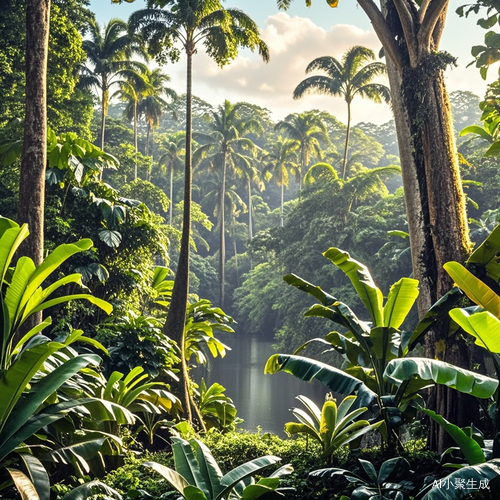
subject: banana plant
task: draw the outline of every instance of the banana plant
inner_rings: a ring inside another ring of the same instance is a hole
[[[413,366],[425,363],[429,367],[425,372],[430,378],[419,378],[400,381],[386,376],[387,367],[398,364],[407,358],[408,354],[422,339],[437,318],[448,312],[450,303],[455,304],[456,296],[463,296],[458,290],[435,305],[413,332],[401,330],[401,326],[418,296],[418,281],[404,277],[391,286],[385,304],[381,290],[376,286],[367,268],[337,248],[331,248],[323,254],[347,275],[366,309],[369,321],[360,320],[348,306],[316,286],[292,274],[284,277],[285,281],[316,298],[321,303],[312,306],[304,315],[327,318],[343,328],[343,332],[332,331],[323,339],[312,339],[297,349],[294,355],[277,354],[268,359],[265,369],[266,374],[284,371],[306,381],[316,379],[328,386],[331,390],[344,395],[357,394],[356,406],[366,406],[379,413],[385,424],[379,428],[384,438],[390,443],[393,438],[393,431],[405,420],[413,418],[416,413],[415,399],[419,398],[418,391],[442,379],[444,373],[455,368],[450,365],[446,366],[435,360],[417,359],[413,361]],[[313,342],[318,342],[340,353],[348,363],[345,371],[311,359],[295,355]],[[478,383],[454,383],[455,378],[452,374],[445,378],[450,386],[469,394],[481,397],[490,397],[495,388],[492,381],[486,384],[488,391],[478,390],[485,381],[481,375],[467,371],[467,376]]]
[[[195,394],[198,398],[199,410],[208,429],[216,429],[220,431],[226,431],[235,430],[235,426],[244,421],[237,417],[237,410],[231,398],[225,395],[225,388],[221,385],[217,383],[213,383],[210,387],[207,388],[204,378],[202,378],[199,390],[194,390]]]
[[[73,274],[57,279],[43,289],[43,285],[66,259],[78,252],[89,249],[92,244],[90,240],[59,246],[36,268],[32,260],[26,257],[20,257],[15,265],[11,266],[13,258],[22,242],[29,234],[27,225],[20,226],[7,218],[0,218],[0,325],[0,389],[2,393],[2,404],[0,408],[0,467],[10,464],[9,473],[13,481],[19,477],[16,464],[23,461],[30,475],[30,481],[42,500],[48,499],[49,493],[47,472],[26,441],[30,440],[45,427],[62,419],[71,411],[87,406],[87,411],[101,412],[103,419],[116,418],[114,408],[103,406],[96,398],[86,398],[74,400],[60,400],[55,392],[78,372],[90,364],[98,364],[101,360],[99,356],[91,354],[74,354],[51,370],[47,369],[60,353],[68,349],[72,342],[87,342],[95,345],[95,341],[84,337],[82,331],[75,331],[65,338],[53,341],[40,334],[51,322],[49,317],[25,334],[20,340],[16,341],[15,336],[19,329],[32,314],[71,300],[85,299],[110,313],[112,309],[108,303],[88,294],[63,295],[53,298],[55,292],[69,283],[80,283],[80,274]],[[133,416],[125,410],[119,417],[130,423],[134,422]]]
[[[313,401],[302,395],[296,397],[305,407],[308,411],[296,408],[290,410],[300,423],[290,422],[285,424],[285,429],[288,435],[303,433],[310,436],[321,444],[323,451],[322,456],[330,464],[332,455],[344,446],[358,439],[368,432],[378,427],[382,422],[371,424],[366,420],[356,420],[368,409],[364,406],[348,413],[357,396],[348,396],[337,406],[335,400],[326,400],[321,410]]]
[[[248,500],[254,500],[264,495],[268,498],[284,498],[284,495],[277,491],[282,475],[291,473],[294,469],[289,465],[284,466],[267,478],[262,478],[256,483],[251,476],[266,467],[280,461],[280,457],[272,456],[264,456],[250,461],[223,475],[217,463],[208,448],[201,441],[194,439],[187,441],[178,437],[172,437],[172,444],[175,466],[175,470],[154,462],[147,462],[143,465],[150,467],[157,472],[177,490],[185,500],[233,500],[241,498]]]
[[[14,267],[11,267],[12,261],[20,245],[30,233],[26,224],[20,226],[13,221],[0,217],[0,322],[2,326],[0,342],[0,373],[9,368],[16,356],[26,343],[50,324],[50,318],[48,318],[25,334],[17,343],[14,339],[19,329],[32,314],[71,300],[84,299],[99,307],[110,315],[113,307],[108,303],[89,294],[83,293],[58,296],[54,297],[56,291],[71,283],[81,284],[81,275],[77,273],[68,275],[56,280],[45,288],[41,286],[70,256],[89,249],[93,242],[89,239],[83,239],[76,243],[60,245],[37,267],[29,257],[20,257]],[[79,341],[85,341],[84,337]]]

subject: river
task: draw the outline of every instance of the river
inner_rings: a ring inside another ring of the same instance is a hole
[[[282,372],[272,375],[264,375],[264,367],[267,360],[274,352],[272,348],[272,342],[255,337],[235,334],[226,337],[218,336],[222,342],[231,347],[223,359],[217,358],[210,361],[210,369],[205,377],[208,386],[215,381],[226,387],[226,394],[233,400],[238,411],[238,416],[245,421],[240,427],[252,432],[256,432],[258,428],[265,432],[271,432],[284,436],[284,423],[296,420],[289,410],[293,407],[302,407],[301,403],[294,398],[298,395],[303,395],[309,397],[321,408],[327,390],[323,385],[315,381],[311,383],[304,382],[288,374]]]

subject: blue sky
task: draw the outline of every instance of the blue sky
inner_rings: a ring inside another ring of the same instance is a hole
[[[306,8],[304,0],[295,0],[286,13],[278,11],[275,0],[227,0],[223,5],[242,9],[256,21],[271,52],[271,62],[266,66],[255,54],[245,51],[230,65],[221,70],[201,51],[196,57],[194,63],[194,93],[214,105],[218,105],[226,98],[233,102],[246,101],[266,107],[272,111],[274,119],[279,119],[291,112],[299,112],[311,109],[326,109],[344,122],[346,118],[345,104],[340,98],[312,95],[295,102],[291,97],[292,91],[305,76],[304,70],[308,63],[317,56],[329,55],[339,58],[346,49],[354,45],[366,45],[378,53],[380,45],[364,12],[354,0],[341,0],[337,9],[330,8],[324,0],[313,0],[312,7]],[[476,26],[476,18],[462,19],[455,14],[454,9],[465,2],[461,0],[455,4],[449,12],[441,49],[449,52],[458,58],[459,67],[446,72],[448,90],[470,90],[481,96],[485,93],[485,84],[474,67],[466,68],[471,59],[470,46],[482,44],[485,31]],[[144,6],[143,0],[137,0],[133,3],[112,4],[110,0],[90,0],[90,6],[101,25],[114,17],[125,19],[134,11]],[[390,119],[391,115],[389,108],[359,99],[354,101],[353,112],[353,122],[368,121],[382,123]],[[185,62],[182,58],[176,65],[168,65],[163,69],[172,77],[171,86],[180,93],[184,92]],[[490,78],[495,78],[496,71],[492,70]]]

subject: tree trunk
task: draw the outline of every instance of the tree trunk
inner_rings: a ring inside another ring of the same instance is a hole
[[[225,275],[225,202],[226,163],[226,154],[223,152],[222,167],[222,183],[221,187],[220,210],[220,239],[219,262],[219,268],[220,302],[219,306],[223,307],[224,303]]]
[[[415,20],[409,15],[401,14],[407,37],[406,51],[396,52],[386,32],[387,25],[383,26],[367,1],[363,0],[359,3],[368,14],[386,50],[386,54],[392,54],[387,62],[393,108],[399,145],[413,265],[413,276],[420,281],[420,293],[418,303],[419,316],[422,317],[432,304],[449,290],[453,284],[442,265],[451,260],[463,262],[470,248],[464,197],[459,173],[450,107],[444,83],[443,70],[447,62],[441,54],[436,53],[446,9],[446,2],[442,3],[443,11],[438,20],[426,25],[427,16],[421,24],[415,23],[413,31],[409,28]],[[460,426],[469,425],[476,415],[477,405],[456,391],[440,387],[431,394],[430,406],[447,419]],[[426,356],[441,359],[469,369],[468,353],[463,341],[448,337],[448,324],[441,324],[426,339]],[[432,424],[428,442],[432,448],[441,452],[450,444],[450,436],[440,427]],[[432,40],[432,52],[418,42],[425,39],[421,30],[435,30]],[[383,15],[387,15],[385,2],[383,2]],[[398,2],[399,8],[404,3]]]
[[[23,243],[21,253],[32,258],[37,266],[42,262],[44,249],[44,216],[46,153],[47,143],[46,81],[50,16],[50,0],[28,0],[26,10],[26,77],[25,122],[20,174],[18,218],[19,224],[28,223],[30,235]]]
[[[134,101],[134,145],[135,149],[134,168],[134,181],[138,180],[137,179],[137,162],[138,142],[137,121],[137,101]]]
[[[173,165],[171,165],[170,172],[170,196],[169,217],[169,225],[172,226],[173,214]]]
[[[252,208],[251,187],[251,182],[249,178],[248,181],[248,197],[249,201],[248,205],[249,219],[249,240],[251,241],[253,237],[252,216]]]
[[[106,118],[108,109],[109,97],[109,90],[106,86],[106,83],[103,81],[104,88],[102,94],[101,126],[101,150],[105,151],[104,150],[105,138],[105,130]]]
[[[284,221],[284,187],[283,180],[282,178],[281,187],[281,191],[280,210],[280,227],[283,227]]]
[[[164,333],[177,343],[180,351],[181,365],[181,371],[179,375],[179,384],[180,395],[188,421],[192,423],[191,400],[189,394],[189,377],[187,363],[185,357],[185,327],[189,285],[189,263],[190,241],[191,215],[192,173],[192,51],[187,49],[187,80],[186,103],[186,143],[184,191],[183,224],[181,238],[181,244],[175,280],[168,314],[164,329]]]
[[[45,192],[45,173],[47,158],[47,134],[46,85],[48,46],[50,19],[50,0],[28,0],[26,6],[26,74],[25,97],[25,122],[20,172],[19,191],[18,224],[28,223],[30,235],[21,245],[20,254],[31,258],[37,267],[43,261],[44,247],[44,214]],[[19,335],[25,333],[42,321],[42,311],[31,316],[24,325],[24,330]]]
[[[342,179],[345,180],[346,178],[346,172],[347,158],[349,139],[350,134],[351,114],[351,103],[347,102],[348,115],[347,116],[347,124],[344,154],[342,172]]]

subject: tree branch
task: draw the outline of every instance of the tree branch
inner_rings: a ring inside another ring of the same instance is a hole
[[[427,11],[427,9],[431,0],[423,0],[419,10],[418,13],[419,17],[419,21],[421,24],[423,20]]]
[[[394,0],[393,2],[398,14],[403,30],[410,60],[410,64],[412,67],[416,66],[418,58],[418,49],[417,38],[415,28],[415,23],[411,11],[410,11],[406,0]]]
[[[426,11],[418,34],[419,48],[420,55],[429,53],[431,49],[431,42],[433,39],[434,30],[438,22],[447,9],[450,0],[430,0]],[[441,37],[439,33],[434,39],[438,44]],[[440,23],[442,33],[444,23]]]
[[[399,48],[390,30],[382,13],[373,0],[358,0],[358,3],[365,12],[370,20],[375,31],[379,39],[383,46],[387,56],[391,59],[398,71],[401,72],[404,65],[403,57]]]

